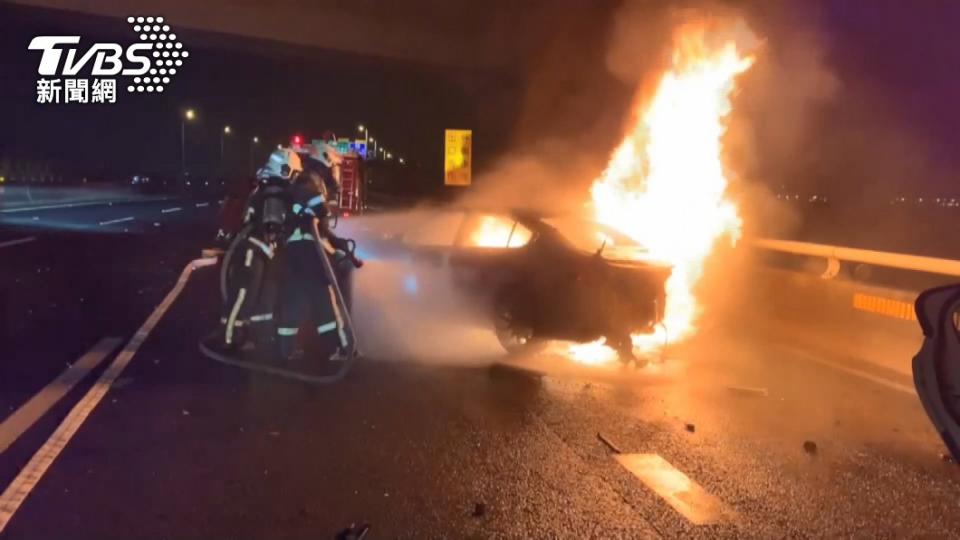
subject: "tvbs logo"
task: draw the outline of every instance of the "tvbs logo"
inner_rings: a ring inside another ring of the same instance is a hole
[[[117,76],[128,78],[126,90],[131,93],[144,93],[163,92],[189,55],[162,17],[139,17],[126,18],[141,41],[126,46],[116,43],[99,43],[83,48],[80,36],[36,36],[29,44],[28,49],[41,51],[38,73],[41,77],[37,82],[37,102],[42,104],[51,103],[116,103]]]

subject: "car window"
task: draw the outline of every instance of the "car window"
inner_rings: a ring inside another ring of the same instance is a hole
[[[413,245],[429,247],[453,247],[459,229],[464,217],[464,212],[442,212],[433,214],[419,222],[403,235],[404,242]]]
[[[461,242],[464,247],[499,248],[519,248],[529,243],[533,235],[531,230],[510,217],[493,214],[472,214],[466,222]]]
[[[529,243],[534,233],[528,228],[518,222],[517,222],[509,239],[507,247],[510,248],[516,248],[524,246]]]

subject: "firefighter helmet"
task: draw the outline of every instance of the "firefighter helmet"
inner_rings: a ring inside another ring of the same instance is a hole
[[[258,173],[259,178],[279,177],[290,180],[303,170],[302,162],[299,155],[290,148],[283,148],[275,151],[270,155],[266,164]]]

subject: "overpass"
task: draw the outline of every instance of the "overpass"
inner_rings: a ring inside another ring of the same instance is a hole
[[[158,14],[156,2],[137,0],[120,4],[109,0],[88,0],[81,2],[62,0],[14,0],[18,5],[122,19],[132,14],[162,15],[173,25],[200,37],[205,34],[238,37],[348,53],[459,69],[525,71],[552,32],[545,32],[532,22],[547,19],[560,20],[565,4],[543,0],[530,0],[519,6],[503,0],[463,4],[438,0],[415,0],[402,3],[386,3],[373,0],[356,0],[349,2],[315,2],[308,5],[294,0],[283,0],[267,3],[243,3],[215,0],[201,3],[179,0],[164,2]]]
[[[215,202],[198,199],[21,211],[14,235],[30,234],[35,240],[2,247],[3,281],[19,285],[4,294],[6,357],[0,367],[0,490],[0,538],[261,537],[350,537],[369,523],[370,537],[613,537],[951,536],[960,526],[956,506],[960,477],[917,397],[910,362],[924,340],[911,307],[919,290],[864,283],[850,265],[897,265],[936,284],[954,279],[956,262],[766,240],[745,246],[711,301],[695,338],[671,346],[645,370],[577,365],[556,351],[534,357],[505,357],[487,327],[445,304],[446,294],[403,303],[403,291],[390,289],[391,275],[373,261],[357,275],[357,291],[377,290],[376,296],[357,295],[355,310],[362,330],[387,329],[406,339],[365,340],[366,355],[341,384],[321,388],[255,375],[209,361],[197,352],[197,341],[216,324],[219,314],[216,266],[196,256],[211,237]],[[344,222],[351,235],[379,234],[376,218]]]

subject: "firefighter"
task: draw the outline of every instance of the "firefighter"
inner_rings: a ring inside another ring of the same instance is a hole
[[[327,190],[326,203],[329,208],[337,206],[339,198],[340,176],[340,168],[343,158],[335,148],[336,136],[329,130],[323,133],[322,138],[313,140],[311,144],[302,146],[300,150],[305,171],[315,172],[323,181],[324,186]]]
[[[258,185],[250,197],[243,216],[243,225],[224,258],[224,314],[221,320],[223,327],[223,345],[228,349],[238,347],[243,341],[241,334],[252,334],[256,341],[265,343],[263,328],[272,329],[276,292],[275,263],[278,246],[284,239],[290,220],[291,195],[290,184],[302,171],[302,164],[298,155],[290,149],[279,149],[271,154],[266,165],[258,172]]]
[[[318,164],[325,165],[319,158],[322,147],[311,145],[305,171],[294,181],[291,189],[293,220],[292,231],[285,241],[284,258],[280,272],[280,302],[278,311],[277,334],[281,357],[287,359],[296,357],[299,329],[308,313],[312,320],[321,356],[334,360],[344,360],[345,351],[352,349],[342,311],[347,308],[339,302],[337,279],[330,261],[337,255],[337,250],[352,254],[351,241],[340,238],[330,230],[328,219],[330,212],[328,204],[331,191]],[[351,257],[356,266],[362,264],[357,258]]]

